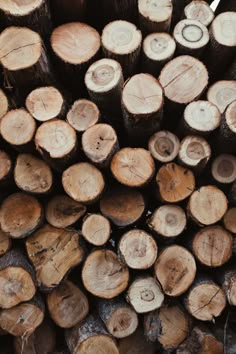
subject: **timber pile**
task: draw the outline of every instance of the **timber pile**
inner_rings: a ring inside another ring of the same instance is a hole
[[[215,13],[210,6],[212,1],[192,0],[0,0],[0,62],[1,68],[0,87],[0,354],[206,354],[236,354],[235,310],[236,302],[236,58],[236,0],[221,0]]]

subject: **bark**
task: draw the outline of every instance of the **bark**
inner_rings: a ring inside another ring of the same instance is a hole
[[[53,20],[54,24],[59,24],[78,21],[82,21],[82,22],[86,20],[88,13],[88,5],[86,0],[52,0],[50,1],[51,11],[53,16]]]
[[[106,244],[110,237],[111,233],[111,228],[109,220],[105,217],[99,214],[89,214],[84,218],[82,226],[82,234],[86,241],[95,246],[102,246]]]
[[[154,159],[162,163],[165,163],[173,161],[176,157],[178,155],[180,144],[178,137],[176,135],[169,131],[164,131],[164,130],[158,132],[151,136],[148,143],[148,147],[150,152]]]
[[[236,12],[236,5],[234,1],[233,0],[223,1],[225,0],[220,0],[220,1],[216,9],[216,15],[217,15],[223,12],[233,11]]]
[[[216,182],[220,183],[225,185],[233,183],[236,179],[236,158],[234,155],[228,154],[219,154],[213,161],[211,167],[211,173]]]
[[[235,181],[232,186],[229,193],[229,199],[235,206],[236,204],[236,181]]]
[[[190,0],[172,0],[173,6],[173,12],[172,17],[171,28],[173,29],[178,22],[180,21],[183,16],[185,7],[192,1]]]
[[[219,136],[219,142],[222,150],[229,153],[234,153],[236,148],[236,120],[235,116],[236,104],[236,99],[235,101],[228,105],[223,115],[220,127]]]
[[[137,0],[115,0],[111,2],[110,0],[102,0],[102,7],[104,19],[104,23],[108,23],[112,21],[121,19],[133,22],[137,22]]]
[[[119,341],[119,350],[120,354],[128,354],[126,353],[133,354],[144,354],[142,353],[149,354],[155,354],[156,352],[156,345],[146,340],[144,336],[142,328],[138,328],[133,334],[128,337],[124,338]]]
[[[6,114],[9,109],[9,103],[8,98],[4,91],[1,88],[0,91],[0,121],[2,117]]]
[[[98,108],[95,103],[89,100],[85,99],[80,99],[76,101],[75,101],[70,109],[67,114],[66,119],[67,117],[67,121],[76,131],[76,132],[80,134],[84,132],[89,128],[93,126],[99,122],[100,118],[100,112]]]
[[[9,238],[9,237],[6,233],[1,230],[0,231],[0,256],[2,256],[7,253],[10,249],[12,244],[11,238]]]
[[[208,27],[212,22],[213,21],[215,16],[213,11],[208,3],[204,1],[200,0],[196,0],[192,1],[185,7],[184,12],[184,16],[188,19],[192,20],[196,20]]]

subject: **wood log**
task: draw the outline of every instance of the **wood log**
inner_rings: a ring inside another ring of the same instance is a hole
[[[196,20],[208,27],[211,24],[215,17],[214,12],[208,3],[202,0],[194,0],[189,3],[184,9],[184,15],[187,19],[192,20]]]
[[[98,302],[98,312],[100,317],[104,323],[109,333],[116,338],[120,338],[119,339],[127,337],[134,333],[136,331],[138,324],[138,317],[136,313],[122,298],[118,297],[118,298],[107,300],[100,299]]]
[[[176,47],[176,44],[173,38],[167,33],[162,33],[156,32],[158,33],[151,33],[144,39],[142,49],[142,71],[150,74],[155,77],[159,76],[161,70],[166,63],[173,58]]]
[[[0,210],[0,222],[1,230],[5,233],[12,238],[17,239],[26,237],[33,233],[40,225],[42,221],[43,217],[43,210],[41,205],[38,200],[34,197],[21,192],[17,192],[8,196],[1,205]]]
[[[190,170],[182,167],[174,163],[169,163],[162,166],[157,173],[156,178],[156,182],[158,189],[160,199],[165,202],[170,203],[179,202],[187,198],[191,195],[195,188],[195,178],[193,172]]]
[[[217,15],[221,13],[228,12],[228,11],[232,11],[236,12],[236,5],[234,1],[233,0],[223,1],[225,0],[220,0],[220,1],[217,7],[215,12],[216,12]]]
[[[106,354],[119,354],[119,351],[115,342],[105,329],[102,321],[98,317],[91,314],[83,321],[70,330],[66,331],[66,341],[71,353],[78,354],[87,354],[85,353],[95,354],[100,352]]]
[[[0,257],[7,253],[10,249],[12,244],[11,240],[7,234],[0,229]]]
[[[30,113],[36,120],[40,122],[44,122],[57,117],[63,117],[65,109],[65,105],[63,97],[59,90],[55,87],[51,86],[47,86],[43,87],[40,87],[30,92],[26,99],[25,105],[27,109]]]
[[[0,129],[2,138],[8,143],[12,145],[16,150],[21,151],[28,151],[32,150],[33,146],[33,140],[36,129],[36,124],[34,118],[23,108],[11,110],[3,116],[0,122]]]
[[[54,120],[47,121],[40,125],[37,130],[35,136],[35,143],[37,151],[41,154],[45,161],[49,164],[56,170],[60,171],[69,165],[70,165],[74,158],[77,150],[77,138],[75,130],[66,122],[58,119],[52,119]]]
[[[149,354],[155,354],[156,352],[156,345],[146,340],[144,336],[142,328],[138,328],[133,334],[127,337],[120,340],[118,345],[119,347],[119,353],[122,354],[128,354],[126,353],[133,354],[144,354],[142,353]]]
[[[154,211],[151,216],[147,221],[147,223],[150,229],[164,240],[168,241],[182,234],[182,233],[186,227],[187,221],[186,215],[184,210],[179,206],[167,204],[161,206]]]
[[[83,133],[81,141],[83,150],[88,159],[100,168],[104,168],[109,166],[113,156],[119,148],[119,144],[116,132],[111,125],[101,123],[93,126],[89,128]]]
[[[2,187],[9,183],[10,179],[12,175],[12,168],[13,166],[11,158],[5,151],[1,150],[0,151],[0,186]]]
[[[0,91],[0,121],[2,117],[6,114],[9,109],[9,104],[8,99],[5,93],[1,88]]]
[[[192,1],[190,0],[172,0],[173,8],[172,18],[171,25],[172,30],[179,21],[180,21],[183,16],[185,7]]]
[[[67,117],[67,122],[75,129],[77,133],[81,134],[82,133],[99,122],[100,118],[100,112],[98,108],[95,103],[89,100],[85,99],[80,99],[75,101],[70,109],[67,114],[66,119]]]
[[[198,189],[199,190],[194,191],[189,200],[188,207],[188,213],[197,224],[204,225],[210,225],[220,221],[226,212],[228,207],[228,201],[225,195],[221,190],[216,187],[211,185],[203,186]]]
[[[86,0],[70,0],[69,2],[66,0],[51,0],[50,3],[53,20],[54,24],[59,24],[77,21],[85,21],[88,14],[88,4]]]
[[[154,267],[155,273],[157,278],[160,283],[165,294],[169,296],[174,297],[178,296],[182,294],[190,287],[194,280],[196,273],[196,265],[195,260],[192,254],[185,248],[181,246],[177,245],[171,245],[163,250],[158,257]]]
[[[225,75],[225,79],[230,80],[236,80],[236,59],[234,59],[230,66],[227,70],[226,74]]]
[[[233,239],[231,234],[222,227],[217,225],[213,226],[206,227],[197,232],[193,239],[192,244],[192,249],[193,253],[198,260],[204,265],[210,267],[220,267],[227,262],[228,262],[232,255],[233,245]]]
[[[191,55],[198,58],[201,57],[209,41],[209,35],[207,27],[197,20],[185,19],[177,23],[174,29],[173,36],[176,42],[177,48],[177,54],[182,55]]]
[[[47,297],[47,304],[50,315],[53,320],[59,327],[64,328],[69,328],[73,327],[78,323],[82,321],[87,315],[89,311],[89,305],[88,300],[85,294],[78,287],[74,285],[71,281],[66,280],[61,282],[58,287],[51,292]]]
[[[139,25],[142,32],[143,33],[147,34],[155,32],[169,32],[170,27],[171,23],[172,13],[173,8],[171,0],[166,0],[162,1],[156,0],[151,1],[145,0],[138,0],[139,21]]]
[[[89,163],[85,162],[81,162],[71,166],[63,172],[62,177],[62,184],[65,191],[71,198],[79,202],[86,204],[92,204],[96,202],[101,196],[103,192],[105,185],[104,179],[102,174],[96,167]]]
[[[100,207],[101,213],[112,221],[116,226],[123,227],[134,224],[136,222],[140,219],[145,209],[145,203],[143,195],[137,190],[119,186],[109,190],[100,201]]]
[[[119,241],[118,250],[121,260],[125,262],[129,268],[134,269],[146,269],[151,267],[154,263],[156,261],[158,249],[157,245],[154,239],[151,235],[144,231],[140,229],[132,229],[124,234]]]
[[[218,280],[220,283],[224,292],[228,302],[231,306],[235,306],[236,304],[236,271],[235,267],[227,267],[227,268],[220,272],[219,271]]]
[[[111,299],[117,296],[121,293],[127,288],[129,279],[129,273],[128,269],[124,264],[120,262],[117,256],[113,251],[106,249],[98,249],[89,254],[83,265],[82,274],[82,280],[85,287],[89,292],[95,296],[106,299]]]
[[[233,207],[229,209],[228,210],[224,216],[223,222],[226,229],[234,234],[236,234],[236,208],[234,207]]]
[[[226,154],[221,154],[216,157],[213,161],[211,167],[211,172],[214,179],[219,183],[224,184],[228,184],[233,183],[236,179],[236,158],[234,155]]]
[[[232,80],[221,80],[214,83],[214,84],[210,86],[207,92],[207,99],[218,107],[221,113],[225,113],[224,112],[229,104],[236,100],[236,81]]]
[[[127,292],[126,298],[127,300],[138,314],[146,313],[154,310],[160,308],[164,300],[164,295],[160,285],[155,278],[151,277],[147,275],[148,276],[141,276],[134,280],[131,284]]]
[[[151,136],[149,140],[148,145],[149,150],[153,158],[158,161],[162,163],[165,163],[173,161],[176,157],[178,155],[180,144],[178,137],[176,135],[169,131],[160,131]]]
[[[221,146],[226,152],[233,153],[235,152],[236,145],[235,140],[236,142],[236,120],[235,116],[236,104],[236,99],[235,101],[228,105],[223,115],[221,125],[220,124],[219,142]]]
[[[39,288],[43,291],[51,290],[57,286],[71,269],[82,262],[84,255],[84,251],[81,245],[81,238],[78,232],[74,230],[56,228],[46,224],[26,240],[26,248],[28,256],[34,267],[35,268],[37,281]]]
[[[130,21],[134,23],[138,22],[137,21],[137,1],[135,0],[114,0],[112,3],[108,0],[102,0],[102,7],[104,19],[104,22],[107,23],[112,21],[121,19],[124,20]]]
[[[132,23],[121,20],[117,20],[119,21],[114,21],[105,26],[102,33],[102,45],[103,53],[105,57],[117,60],[120,64],[123,70],[124,77],[126,78],[134,74],[137,70],[139,59],[140,52],[141,48],[142,35],[140,30]]]
[[[45,212],[45,216],[49,224],[55,227],[60,228],[65,228],[77,222],[84,215],[86,211],[86,207],[80,203],[72,199],[66,195],[60,194],[61,195],[56,195],[51,198],[48,202],[46,206]]]
[[[110,223],[108,219],[102,215],[98,214],[89,214],[84,218],[82,226],[82,234],[86,241],[90,243],[95,246],[104,246],[109,239],[111,234],[111,228]]]
[[[53,175],[51,170],[49,166],[42,160],[30,154],[19,154],[17,157],[14,170],[14,179],[17,186],[19,188],[23,191],[36,194],[44,194],[50,192],[53,184]]]
[[[155,172],[155,164],[150,152],[144,149],[140,148],[123,148],[116,153],[113,157],[111,163],[111,170],[113,175],[120,183],[129,187],[142,187],[149,184]]]
[[[235,181],[232,186],[229,193],[229,199],[235,206],[236,204],[236,181]]]

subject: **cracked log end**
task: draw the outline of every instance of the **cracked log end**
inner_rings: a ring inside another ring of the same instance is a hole
[[[85,239],[91,244],[96,246],[100,246],[105,245],[105,243],[109,240],[111,232],[111,228],[109,220],[105,217],[99,214],[88,214],[84,219],[82,226],[82,234]]]
[[[67,116],[67,120],[70,125],[79,133],[83,133],[85,131],[89,128],[97,124],[100,118],[100,112],[98,108],[95,103],[89,100],[85,99],[79,99],[74,102],[70,110],[68,111]]]

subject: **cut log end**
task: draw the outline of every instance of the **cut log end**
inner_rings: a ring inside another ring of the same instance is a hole
[[[8,98],[7,97],[3,90],[0,89],[0,119],[6,114],[9,108]]]
[[[79,133],[83,133],[85,131],[89,128],[97,124],[100,118],[100,113],[98,108],[95,103],[89,100],[85,99],[80,99],[76,101],[75,101],[73,105],[67,114],[67,120],[70,125]]]
[[[236,234],[236,207],[232,208],[230,208],[226,213],[223,220],[225,228],[234,234]]]
[[[90,243],[96,246],[101,246],[103,245],[109,240],[111,232],[111,228],[109,220],[103,216],[99,214],[90,214],[84,219],[82,227],[82,234],[85,239]]]
[[[0,256],[2,256],[8,252],[11,247],[11,240],[7,234],[0,229]]]
[[[230,104],[229,105],[225,113],[225,117],[227,125],[231,131],[235,134],[236,134],[236,118],[235,114],[236,108],[236,99],[235,97],[235,101]]]
[[[5,151],[1,150],[0,151],[0,184],[2,184],[7,181],[10,176],[12,169],[12,162],[10,157]]]
[[[154,159],[161,162],[165,163],[170,162],[175,159],[179,151],[180,143],[178,137],[169,131],[160,131],[156,133],[150,138],[148,145],[149,149]]]
[[[15,1],[13,0],[6,1],[2,0],[0,2],[0,9],[6,13],[7,14],[17,16],[25,16],[29,14],[36,8],[40,7],[43,1],[44,0],[37,0],[23,1],[16,6]]]
[[[226,154],[222,154],[217,157],[214,160],[211,167],[211,172],[214,179],[218,182],[224,184],[228,184],[233,183],[236,179],[236,158],[234,155]]]
[[[233,29],[235,25],[236,17],[236,13],[232,11],[230,12],[225,12],[218,15],[213,22],[211,26],[211,31],[214,38],[219,44],[228,47],[235,47],[236,45],[236,39],[235,32],[231,30]]]
[[[214,11],[213,11],[208,3],[204,1],[194,0],[187,5],[184,10],[184,14],[186,18],[192,20],[196,20],[203,24],[203,25],[208,26],[210,25],[214,18]]]
[[[236,100],[236,81],[234,80],[221,80],[214,83],[214,84],[210,86],[207,92],[207,99],[218,107],[221,113],[223,113],[228,105],[234,101]]]

